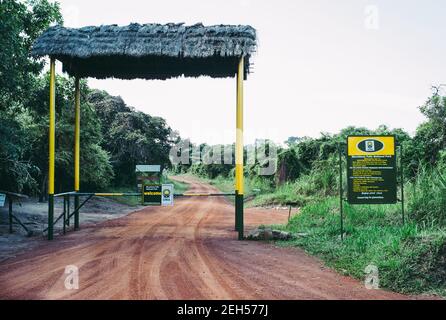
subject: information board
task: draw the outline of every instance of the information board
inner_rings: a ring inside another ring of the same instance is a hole
[[[146,205],[161,205],[162,201],[162,186],[159,184],[147,184],[143,185],[143,203]]]
[[[395,136],[348,136],[347,141],[347,163],[348,203],[353,204],[395,204],[397,200],[396,158],[395,155]]]

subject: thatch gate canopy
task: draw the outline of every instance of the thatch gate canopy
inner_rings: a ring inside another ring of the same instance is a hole
[[[250,58],[256,49],[256,30],[250,26],[234,25],[226,25],[204,26],[200,24],[189,26],[182,24],[134,24],[126,26],[109,25],[85,27],[76,29],[59,26],[51,27],[36,40],[32,49],[32,56],[37,57],[49,56],[63,62],[63,70],[72,76],[83,77],[92,77],[101,79],[111,77],[123,79],[165,79],[182,76],[189,77],[208,76],[216,78],[233,77],[237,72],[238,63],[241,57],[245,56],[245,76],[250,72]]]

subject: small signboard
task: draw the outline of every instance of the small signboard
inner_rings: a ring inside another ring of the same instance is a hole
[[[173,205],[174,197],[174,185],[172,184],[163,184],[162,187],[162,205],[165,206],[169,206]]]
[[[348,136],[347,141],[347,163],[348,203],[353,204],[393,204],[397,202],[397,189],[395,147],[395,136]]]
[[[159,184],[147,184],[143,185],[143,203],[146,205],[161,205],[162,199],[162,186]]]
[[[149,172],[151,173],[156,172],[160,172],[161,170],[161,166],[159,165],[136,165],[135,170],[135,172]]]
[[[140,164],[135,166],[136,182],[138,190],[141,190],[142,186],[145,185],[157,184],[160,185],[161,183],[161,165]]]
[[[0,207],[3,207],[5,203],[6,198],[6,194],[0,193]]]

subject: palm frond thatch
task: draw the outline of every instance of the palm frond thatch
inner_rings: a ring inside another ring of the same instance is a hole
[[[36,57],[50,56],[62,61],[64,71],[73,76],[103,78],[112,77],[126,79],[140,78],[147,79],[164,79],[181,76],[194,77],[205,75],[213,77],[232,77],[236,72],[238,62],[241,56],[245,56],[245,64],[246,74],[249,73],[249,59],[256,49],[256,30],[250,26],[219,25],[211,26],[205,26],[198,24],[187,26],[183,24],[138,24],[134,23],[127,26],[110,25],[85,27],[76,29],[59,26],[51,27],[40,36],[34,44],[31,54]]]

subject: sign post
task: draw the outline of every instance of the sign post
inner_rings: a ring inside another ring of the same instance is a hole
[[[342,242],[343,240],[344,235],[343,216],[343,200],[344,202],[343,195],[344,194],[343,187],[343,182],[342,175],[343,177],[342,164],[342,147],[344,147],[340,145],[339,148],[339,175],[340,173],[339,180],[339,185],[340,205],[340,220],[341,238]]]
[[[372,135],[368,136],[362,135],[352,135],[347,137],[347,202],[352,205],[365,204],[393,204],[397,203],[397,176],[396,147],[395,136],[391,135]],[[343,212],[342,159],[342,153],[341,146],[339,147],[340,197],[341,238],[343,241],[344,217]],[[401,195],[403,223],[404,225],[404,201],[402,171],[401,172]]]

